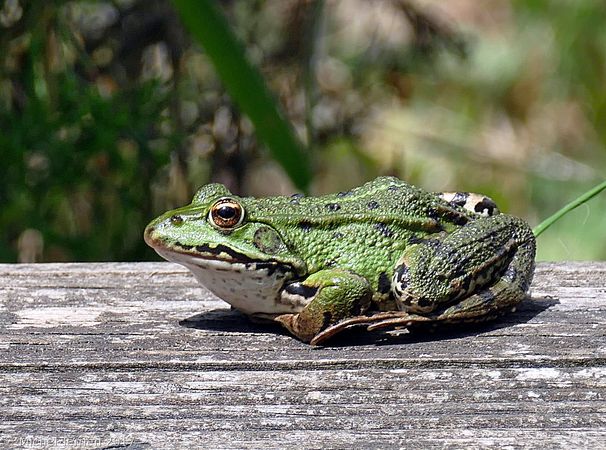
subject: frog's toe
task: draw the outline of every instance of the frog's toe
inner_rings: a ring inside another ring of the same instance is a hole
[[[312,315],[299,313],[297,314],[283,314],[274,318],[275,321],[282,324],[288,331],[302,341],[310,344],[314,337],[323,325],[321,321],[315,320],[317,318]]]
[[[354,326],[363,325],[367,325],[372,322],[373,318],[372,316],[358,316],[345,319],[335,324],[328,327],[317,334],[310,342],[311,345],[320,345],[336,335],[341,332],[345,330]]]
[[[431,321],[432,319],[422,316],[401,311],[389,311],[376,313],[372,315],[363,315],[350,318],[341,321],[327,328],[316,335],[310,342],[311,345],[320,345],[341,332],[355,326],[367,326],[368,331],[391,329],[398,327],[404,327],[423,322]]]
[[[396,312],[393,317],[384,319],[377,322],[375,322],[368,326],[367,330],[370,331],[393,329],[400,327],[409,327],[417,324],[431,322],[432,318],[409,313],[403,312]]]

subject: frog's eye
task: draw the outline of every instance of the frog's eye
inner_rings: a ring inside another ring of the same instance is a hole
[[[223,230],[230,230],[236,227],[242,223],[244,216],[244,211],[241,205],[231,198],[222,198],[217,201],[211,206],[209,214],[209,220],[214,227]]]

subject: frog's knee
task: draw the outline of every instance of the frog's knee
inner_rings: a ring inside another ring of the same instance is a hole
[[[465,192],[444,192],[440,193],[437,193],[437,196],[446,201],[453,206],[461,207],[471,212],[487,217],[499,214],[499,210],[495,202],[491,198],[481,194]]]

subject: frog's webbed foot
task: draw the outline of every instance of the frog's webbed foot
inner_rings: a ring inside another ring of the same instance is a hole
[[[367,331],[372,331],[382,329],[393,329],[399,327],[407,327],[416,324],[425,322],[432,322],[432,318],[427,317],[402,311],[389,311],[385,312],[381,312],[371,315],[362,315],[345,319],[325,329],[316,335],[310,342],[311,345],[320,345],[337,334],[349,328],[356,326],[367,326]]]

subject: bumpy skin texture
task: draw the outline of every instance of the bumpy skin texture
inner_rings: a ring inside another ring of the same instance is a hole
[[[278,321],[302,341],[319,344],[348,326],[366,324],[373,328],[408,326],[420,323],[482,321],[511,309],[524,298],[534,273],[535,238],[526,223],[515,217],[499,213],[492,201],[480,195],[459,193],[439,194],[429,193],[392,177],[382,177],[350,191],[321,197],[277,197],[260,199],[235,197],[221,185],[213,184],[203,187],[188,206],[167,213],[150,223],[145,233],[146,241],[165,258],[184,264],[210,289],[235,307],[250,315]],[[242,208],[241,221],[232,228],[219,228],[210,217],[220,198]]]

